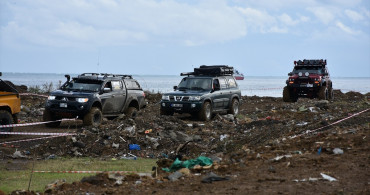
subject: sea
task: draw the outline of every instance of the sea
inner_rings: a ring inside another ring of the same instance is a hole
[[[287,76],[245,76],[245,80],[238,80],[237,82],[242,92],[242,96],[259,96],[282,97],[283,88],[286,84]],[[41,73],[19,73],[3,72],[0,78],[3,80],[8,80],[17,85],[25,85],[29,87],[34,87],[38,86],[42,89],[43,85],[47,85],[52,84],[55,89],[66,81],[65,74]],[[169,75],[132,75],[140,84],[144,90],[153,93],[163,93],[173,91],[173,87],[179,84],[183,76]],[[357,92],[365,94],[370,92],[370,77],[332,77],[333,88],[341,90],[344,93],[351,91]],[[70,74],[72,78],[78,74]]]

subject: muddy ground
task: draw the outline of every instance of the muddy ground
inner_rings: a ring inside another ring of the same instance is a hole
[[[127,158],[129,152],[141,158],[158,158],[157,174],[154,178],[135,175],[125,176],[121,185],[116,184],[116,176],[102,174],[73,183],[60,185],[45,192],[56,194],[85,194],[86,192],[98,194],[205,194],[356,194],[370,194],[370,170],[369,133],[370,111],[355,114],[370,108],[370,94],[350,92],[344,94],[337,90],[333,101],[320,101],[316,99],[300,99],[295,103],[284,103],[281,98],[244,96],[239,115],[235,118],[228,115],[217,115],[209,122],[198,121],[189,115],[159,116],[159,108],[160,94],[147,94],[148,104],[134,120],[121,116],[113,120],[105,120],[99,128],[83,127],[81,121],[63,121],[59,128],[48,128],[42,125],[13,128],[14,132],[66,132],[77,133],[77,135],[48,139],[4,144],[0,145],[0,158],[9,160],[15,158],[26,161],[33,158],[41,159],[70,156],[100,158],[100,159]],[[27,123],[41,121],[45,98],[33,96],[22,96],[23,112],[19,115],[20,123]],[[177,156],[180,160],[194,159],[200,156],[210,157],[213,161],[213,167],[196,167],[196,169],[183,169],[181,175],[177,180],[172,177],[178,173],[167,173],[161,169],[169,166]],[[30,136],[14,135],[9,137],[0,139],[0,143],[31,138]],[[140,146],[140,151],[130,151],[128,144],[136,144]],[[211,172],[220,177],[209,177],[211,183],[204,183]],[[327,176],[333,177],[337,181],[328,181]],[[19,150],[21,155],[14,155],[15,150]],[[319,129],[306,135],[306,131]],[[211,181],[218,178],[223,181]],[[348,119],[337,123],[340,119]]]

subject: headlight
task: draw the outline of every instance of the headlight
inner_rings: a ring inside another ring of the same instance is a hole
[[[80,103],[84,103],[88,101],[88,98],[76,98],[76,101]]]
[[[301,76],[303,75],[302,72],[299,72],[298,75]]]
[[[162,95],[162,100],[166,100],[169,101],[170,99],[168,95]]]
[[[307,72],[306,71],[305,76],[309,76],[309,72]]]
[[[56,96],[48,96],[48,100],[55,100]]]
[[[189,101],[199,101],[201,98],[201,96],[190,96],[189,99]]]

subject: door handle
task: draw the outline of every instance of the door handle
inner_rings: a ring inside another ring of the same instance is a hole
[[[116,95],[112,95],[113,99],[115,96]]]

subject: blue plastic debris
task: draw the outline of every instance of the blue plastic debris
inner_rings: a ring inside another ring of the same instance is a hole
[[[129,144],[129,150],[141,150],[140,146],[137,144]]]

